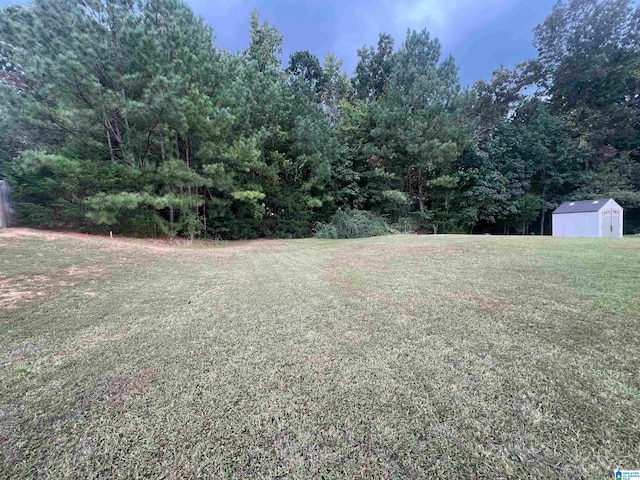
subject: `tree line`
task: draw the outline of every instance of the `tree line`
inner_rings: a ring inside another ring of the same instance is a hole
[[[247,50],[232,54],[215,46],[213,30],[181,0],[34,0],[28,7],[12,6],[0,10],[0,177],[11,183],[17,213],[22,224],[61,229],[116,232],[144,236],[169,235],[216,238],[306,237],[337,213],[362,212],[399,230],[435,233],[549,233],[550,213],[562,200],[612,196],[626,209],[627,233],[640,230],[640,7],[632,0],[560,0],[534,34],[537,57],[510,70],[500,67],[490,79],[462,89],[454,58],[442,56],[440,42],[426,31],[409,30],[399,47],[390,35],[380,34],[377,45],[362,47],[354,76],[343,73],[342,61],[330,53],[321,61],[308,51],[295,51],[284,64],[280,59],[284,37],[255,11],[250,18],[250,41]]]

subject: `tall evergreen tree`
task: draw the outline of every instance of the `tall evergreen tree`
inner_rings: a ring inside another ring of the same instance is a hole
[[[614,196],[627,208],[629,220],[640,222],[640,175],[640,74],[640,6],[632,0],[567,0],[558,2],[549,16],[535,31],[535,43],[540,56],[530,64],[530,70],[545,95],[549,96],[552,114],[561,117],[584,155],[585,169],[594,173],[594,180],[580,192],[584,196]]]
[[[35,0],[30,6],[3,8],[0,17],[0,173],[11,181],[22,221],[34,225],[92,230],[108,229],[142,235],[167,234],[236,238],[309,235],[315,223],[330,218],[337,208],[369,210],[427,231],[476,231],[480,228],[546,232],[549,212],[560,200],[582,196],[614,196],[627,207],[628,226],[640,218],[639,7],[630,0],[561,0],[535,34],[539,57],[513,70],[498,69],[491,78],[462,91],[454,58],[441,58],[441,44],[425,31],[410,31],[396,52],[392,36],[381,34],[377,46],[361,48],[354,78],[348,79],[337,56],[327,53],[322,63],[307,50],[293,53],[285,69],[281,63],[283,36],[254,11],[250,19],[250,41],[246,51],[232,55],[213,46],[213,31],[180,0]]]

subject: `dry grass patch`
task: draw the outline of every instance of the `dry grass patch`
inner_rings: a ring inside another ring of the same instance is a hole
[[[108,407],[118,407],[122,406],[129,400],[144,396],[149,389],[153,381],[157,378],[160,373],[160,367],[157,366],[153,367],[146,367],[137,369],[133,374],[127,376],[119,375],[110,377],[103,382],[103,398]]]
[[[508,307],[507,304],[502,301],[495,298],[482,295],[467,291],[449,291],[444,293],[445,297],[458,301],[470,302],[474,304],[478,309],[486,311],[499,311],[504,310]]]
[[[406,235],[353,241],[304,240],[247,242],[209,245],[128,239],[73,238],[54,243],[33,236],[5,240],[12,246],[0,251],[0,275],[17,277],[57,271],[62,277],[98,278],[68,294],[0,312],[0,358],[8,368],[0,369],[0,477],[22,479],[40,475],[57,478],[278,478],[609,478],[615,466],[632,466],[639,457],[640,403],[639,310],[628,307],[639,298],[640,239],[625,239],[618,243],[582,239],[520,238]],[[86,270],[113,262],[119,271]]]
[[[430,243],[416,243],[381,245],[368,245],[360,241],[333,253],[329,271],[341,268],[350,268],[361,269],[370,272],[378,272],[388,268],[393,268],[392,262],[399,259],[404,260],[417,260],[435,256],[440,257],[461,254],[461,248],[457,245],[442,245]]]
[[[366,314],[359,314],[354,321],[349,321],[348,319],[332,320],[327,322],[326,327],[331,333],[335,335],[336,341],[340,343],[355,344],[368,342],[372,340],[374,333],[374,329],[368,322],[372,319]]]
[[[36,355],[50,347],[50,342],[46,340],[39,342],[29,342],[11,351],[5,355],[2,361],[2,365],[5,367],[9,367],[15,364],[22,362],[32,356]]]
[[[262,239],[247,241],[223,242],[216,242],[208,240],[198,240],[192,241],[184,239],[138,239],[118,238],[110,239],[106,237],[103,242],[105,248],[118,251],[138,249],[149,254],[166,254],[180,258],[191,258],[195,255],[200,259],[211,257],[218,257],[222,258],[244,253],[271,253],[283,250],[287,245],[286,241]]]
[[[3,367],[12,367],[17,370],[24,369],[30,370],[42,367],[57,366],[75,361],[96,347],[120,341],[130,335],[132,329],[128,327],[121,330],[109,333],[101,329],[79,336],[59,347],[53,346],[51,341],[46,340],[36,343],[30,342],[12,350],[5,355],[2,361]]]
[[[116,266],[110,265],[73,265],[65,268],[47,268],[39,271],[0,280],[0,309],[13,309],[22,308],[31,304],[49,300],[69,290],[82,283],[103,277]]]
[[[33,238],[46,241],[58,241],[62,239],[75,238],[87,238],[89,235],[69,232],[58,232],[47,230],[41,230],[26,228],[10,228],[8,229],[3,229],[1,236],[5,239],[14,239]]]
[[[73,361],[86,354],[95,347],[120,341],[127,337],[131,334],[133,329],[130,326],[125,328],[109,331],[105,329],[99,328],[79,336],[66,343],[63,347],[46,356],[44,360],[44,364],[51,365],[57,365],[61,363]]]

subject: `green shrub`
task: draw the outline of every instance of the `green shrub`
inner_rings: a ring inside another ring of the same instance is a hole
[[[347,210],[349,211],[338,210],[332,217],[328,223],[320,223],[316,224],[315,235],[318,238],[337,239],[360,238],[378,236],[393,233],[393,231],[387,224],[383,218],[371,212],[356,210]]]
[[[399,232],[407,234],[408,233],[416,233],[415,223],[414,219],[408,216],[402,216],[390,226]]]
[[[315,230],[314,234],[317,238],[330,239],[334,239],[338,238],[338,235],[336,227],[330,224],[318,223]]]
[[[432,219],[433,221],[433,214],[430,212],[422,212],[419,211],[410,213],[410,217],[413,221],[414,227],[414,231],[417,233],[434,233]]]
[[[429,212],[422,212],[416,211],[400,217],[391,225],[393,229],[403,233],[417,233],[422,234],[429,233],[429,234],[434,233],[433,213]]]

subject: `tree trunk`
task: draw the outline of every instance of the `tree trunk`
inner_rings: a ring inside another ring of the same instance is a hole
[[[174,236],[175,235],[174,228],[174,210],[173,206],[170,206],[169,209],[169,214],[170,232],[171,236]]]
[[[106,131],[108,147],[109,148],[110,158],[112,163],[115,163],[115,158],[112,144],[111,140],[111,136],[109,130],[107,126],[106,119],[104,123]]]
[[[190,164],[190,142],[187,136],[187,139],[185,143],[185,160],[187,168],[191,169]],[[191,186],[189,183],[187,190],[189,198],[189,210],[193,209],[193,205],[192,194]]]
[[[542,208],[541,211],[540,234],[540,235],[544,235],[544,231],[545,215],[546,211],[545,208]]]
[[[125,112],[124,114],[124,109],[126,109],[126,102],[127,102],[125,90],[124,86],[121,87],[121,92],[123,103],[123,117],[124,123],[128,131],[129,129],[130,131],[130,126]]]
[[[169,206],[169,214],[170,234],[172,236],[174,236],[174,220],[175,214],[173,206]],[[168,193],[172,193],[172,189],[170,186],[166,186],[166,190]]]
[[[164,135],[164,130],[165,129],[161,128],[161,139],[160,143],[161,159],[162,163],[165,163],[166,161],[166,155],[164,141],[165,140]]]
[[[116,140],[118,141],[118,145],[122,156],[122,158],[126,159],[125,151],[124,150],[123,145],[122,134],[120,130],[120,124],[119,120],[116,115],[114,118],[115,127],[114,131]]]
[[[424,212],[424,198],[422,182],[422,172],[420,168],[418,171],[418,188],[419,206],[420,212]]]

